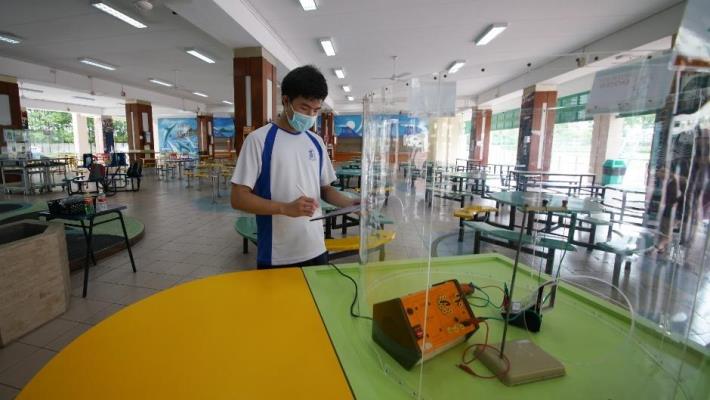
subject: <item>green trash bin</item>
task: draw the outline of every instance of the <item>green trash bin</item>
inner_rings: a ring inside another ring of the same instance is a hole
[[[623,183],[623,179],[626,172],[626,164],[624,160],[620,160],[608,159],[603,164],[602,185],[615,184],[619,184]]]

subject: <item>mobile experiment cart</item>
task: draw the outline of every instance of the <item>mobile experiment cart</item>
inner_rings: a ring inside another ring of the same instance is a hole
[[[20,393],[18,399],[172,398],[357,399],[449,399],[475,393],[478,398],[507,399],[691,398],[707,391],[709,368],[704,348],[682,343],[638,319],[632,330],[627,310],[563,283],[557,292],[555,309],[545,314],[542,330],[535,335],[514,327],[507,332],[510,339],[530,339],[564,363],[568,376],[509,388],[496,380],[475,379],[456,368],[465,345],[460,345],[407,372],[371,341],[371,321],[351,318],[348,310],[353,297],[353,284],[328,266],[310,268],[239,272],[202,279],[172,288],[124,309],[82,335],[51,360]],[[425,260],[407,260],[369,264],[369,276],[377,281],[368,288],[384,298],[395,298],[421,289],[422,277],[428,273],[432,283],[453,278],[482,285],[504,283],[510,276],[513,261],[497,254],[433,258],[430,271]],[[523,296],[538,283],[538,272],[524,267],[519,272],[516,294]],[[489,320],[491,343],[500,338],[501,322]],[[358,279],[357,265],[342,265],[342,271]],[[483,342],[483,331],[478,331],[468,342]],[[480,316],[494,316],[493,310],[479,311]]]

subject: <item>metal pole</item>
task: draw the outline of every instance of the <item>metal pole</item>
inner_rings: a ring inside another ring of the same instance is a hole
[[[511,306],[513,299],[514,288],[522,244],[523,233],[525,228],[528,211],[528,206],[526,203],[523,208],[523,218],[519,236],[517,249],[514,263],[508,302],[506,306],[506,315],[503,334],[500,349],[500,358],[504,358],[504,351],[507,333],[510,317]]]

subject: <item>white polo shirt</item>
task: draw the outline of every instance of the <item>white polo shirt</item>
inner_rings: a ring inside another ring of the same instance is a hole
[[[329,185],[337,179],[324,144],[320,137],[310,131],[295,133],[278,128],[276,124],[269,124],[249,134],[246,138],[238,158],[231,182],[251,188],[253,193],[263,198],[281,202],[291,202],[304,195],[319,201],[321,194],[320,187]],[[309,260],[326,252],[324,241],[323,220],[310,222],[311,217],[302,217],[294,218],[281,215],[257,216],[258,246],[257,260],[261,263],[272,265],[289,265]],[[323,214],[320,207],[315,211],[314,218]]]

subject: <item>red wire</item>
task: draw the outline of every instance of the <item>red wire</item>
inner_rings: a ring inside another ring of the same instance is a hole
[[[489,330],[489,326],[485,320],[478,321],[486,326],[486,331],[485,337],[483,343],[476,343],[469,346],[465,349],[462,355],[462,363],[457,365],[458,368],[473,376],[484,379],[492,379],[497,377],[497,375],[484,376],[477,373],[467,365],[475,361],[483,350],[481,348],[489,348],[500,353],[500,350],[495,347],[488,344]],[[505,362],[506,366],[505,370],[500,373],[502,375],[506,374],[510,369],[510,361],[503,353],[503,359]],[[466,355],[473,347],[477,349],[473,353],[473,358],[466,360]]]

